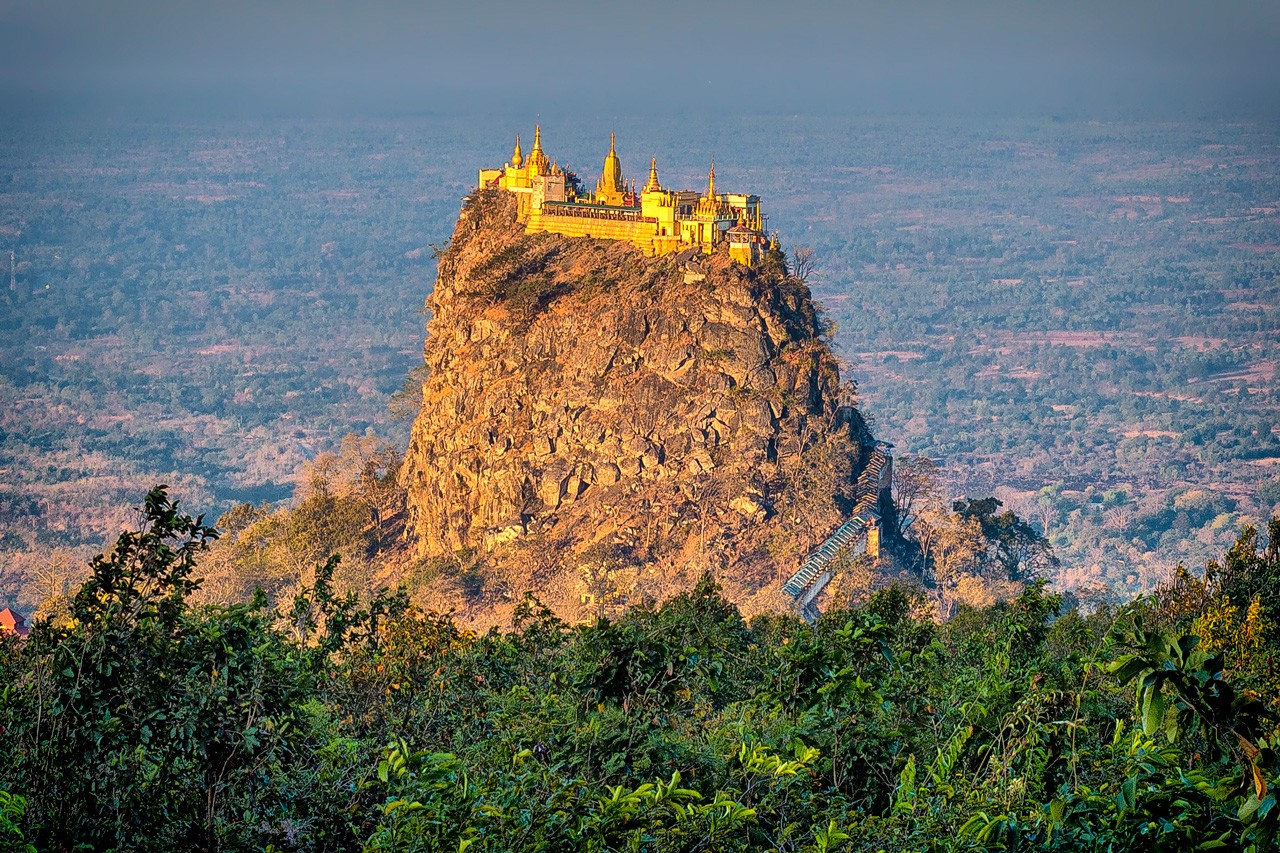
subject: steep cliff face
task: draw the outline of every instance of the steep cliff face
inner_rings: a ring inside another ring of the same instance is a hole
[[[430,298],[425,360],[429,372],[402,473],[409,509],[407,534],[420,558],[476,554],[496,598],[532,588],[561,611],[648,596],[660,599],[709,567],[748,612],[783,605],[778,588],[810,548],[838,524],[873,441],[820,333],[820,321],[806,287],[772,263],[751,271],[720,255],[647,259],[627,244],[522,233],[509,195],[484,190],[465,203]]]

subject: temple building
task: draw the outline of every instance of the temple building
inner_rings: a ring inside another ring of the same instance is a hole
[[[533,147],[526,158],[517,135],[510,162],[499,168],[479,170],[478,187],[503,189],[516,195],[518,220],[525,225],[527,233],[549,232],[568,236],[629,241],[651,257],[696,247],[708,254],[724,243],[733,259],[749,267],[759,261],[772,241],[765,235],[765,221],[757,195],[718,192],[712,163],[705,191],[665,189],[659,181],[656,158],[651,161],[648,178],[640,190],[625,180],[613,135],[594,191],[587,193],[571,174],[549,160],[542,148],[540,126],[535,129]]]
[[[24,638],[29,634],[29,628],[26,624],[25,618],[7,607],[0,611],[0,634],[5,633],[12,633]]]

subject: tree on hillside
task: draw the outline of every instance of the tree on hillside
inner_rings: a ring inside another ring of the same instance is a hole
[[[1059,565],[1046,538],[1010,510],[998,512],[1003,503],[994,497],[982,499],[969,499],[955,502],[952,509],[962,517],[977,520],[987,543],[986,555],[989,573],[1011,581],[1024,582],[1044,576]]]
[[[616,573],[625,566],[625,553],[621,547],[610,543],[599,542],[584,550],[578,560],[582,582],[589,599],[583,600],[583,610],[597,619],[603,618],[618,605],[620,597],[624,594],[619,588]]]
[[[352,433],[345,436],[337,453],[323,452],[300,470],[298,476],[298,490],[304,501],[318,493],[355,502],[367,512],[369,521],[380,535],[385,534],[391,521],[404,507],[404,492],[397,482],[402,457],[397,449],[383,440],[373,436],[363,436]]]
[[[893,501],[897,514],[899,529],[904,535],[916,519],[916,513],[923,507],[936,502],[939,496],[939,464],[927,457],[910,455],[905,455],[893,460]]]
[[[925,577],[942,590],[952,589],[963,574],[977,574],[985,546],[980,524],[974,519],[964,517],[956,513],[931,507],[921,511],[917,519],[916,538],[920,545],[925,565]]]
[[[423,387],[429,376],[429,367],[423,363],[410,369],[401,389],[392,394],[388,404],[390,414],[393,419],[411,421],[416,418],[421,409],[422,403]]]
[[[1247,526],[1221,560],[1209,561],[1202,576],[1179,566],[1170,581],[1159,589],[1156,595],[1159,606],[1152,615],[1152,622],[1168,630],[1185,631],[1199,636],[1205,649],[1224,655],[1226,669],[1244,685],[1274,704],[1280,704],[1280,574],[1280,517],[1269,522],[1267,545],[1261,544],[1256,528]]]
[[[83,577],[83,561],[78,553],[66,548],[55,548],[35,571],[42,593],[46,602],[52,599],[66,597],[70,590],[72,582]]]
[[[793,246],[791,254],[791,275],[803,282],[807,282],[819,272],[820,268],[815,251],[811,246]]]

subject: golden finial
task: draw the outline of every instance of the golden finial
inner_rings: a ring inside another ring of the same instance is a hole
[[[643,189],[643,192],[660,191],[661,187],[659,183],[656,165],[656,156],[651,159],[651,167],[647,182]]]
[[[535,126],[535,137],[532,149],[527,159],[527,170],[532,178],[546,174],[549,166],[549,159],[542,150],[540,128],[540,124]]]
[[[517,134],[514,149],[511,160],[511,163],[514,168],[521,168],[523,161],[523,157],[520,142],[519,134]]]
[[[708,183],[707,198],[712,199],[716,198],[715,187],[715,175],[714,160],[711,164],[708,177]]]

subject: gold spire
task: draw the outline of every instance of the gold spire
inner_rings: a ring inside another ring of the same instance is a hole
[[[532,150],[529,155],[528,162],[528,168],[532,176],[537,176],[545,174],[548,168],[548,159],[542,149],[541,143],[540,124],[535,126],[535,137]]]
[[[515,168],[520,168],[523,163],[523,156],[521,148],[519,134],[517,134],[514,149],[511,160],[511,165]]]
[[[699,217],[718,218],[723,214],[721,201],[716,194],[714,162],[712,162],[708,177],[708,184],[706,194],[698,202],[695,210]]]
[[[612,204],[620,204],[620,195],[625,192],[625,185],[619,159],[616,152],[616,134],[611,133],[611,143],[609,152],[605,158],[601,177],[596,188],[597,199],[603,203]]]
[[[643,189],[644,192],[662,191],[659,183],[656,165],[656,156],[651,161],[651,166],[647,182]]]

